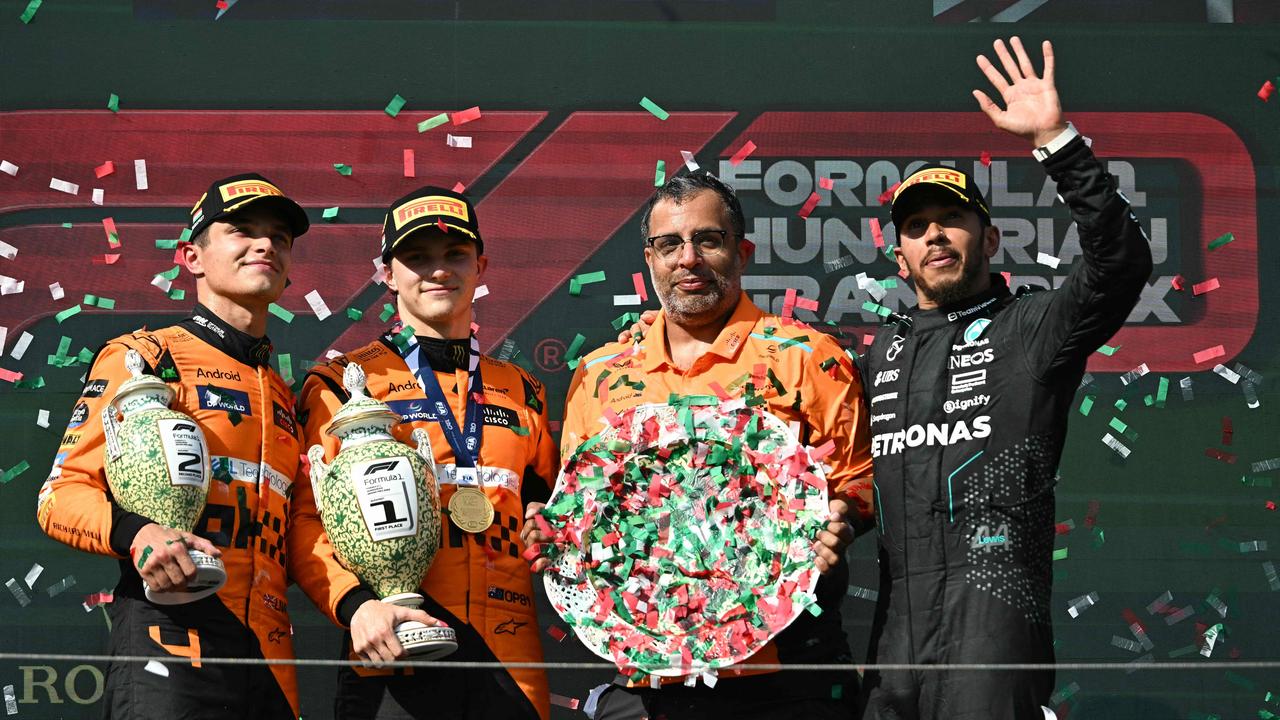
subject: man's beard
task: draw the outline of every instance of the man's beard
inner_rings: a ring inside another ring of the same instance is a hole
[[[936,284],[932,284],[925,280],[923,272],[911,272],[911,279],[917,288],[938,307],[944,307],[957,303],[977,294],[983,273],[983,269],[980,256],[972,255],[966,258],[961,274],[953,279],[943,280]]]
[[[738,274],[724,275],[710,273],[696,276],[710,283],[705,292],[697,294],[685,294],[677,290],[675,281],[668,279],[667,283],[657,288],[663,308],[667,314],[677,321],[706,320],[708,314],[721,309],[727,298],[737,298],[741,291],[740,278]]]

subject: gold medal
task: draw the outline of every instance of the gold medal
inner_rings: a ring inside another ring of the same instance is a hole
[[[493,505],[481,489],[473,487],[457,487],[448,504],[448,508],[450,520],[459,528],[465,532],[472,533],[479,533],[484,531],[493,523],[494,515]]]

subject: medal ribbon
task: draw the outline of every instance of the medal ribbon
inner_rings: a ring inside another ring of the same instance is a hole
[[[482,432],[480,402],[476,399],[481,396],[483,387],[479,365],[478,341],[473,334],[471,338],[470,377],[464,422],[460,428],[433,370],[429,365],[423,366],[423,350],[415,340],[402,353],[409,370],[415,375],[455,456],[456,465],[461,468],[476,468],[479,457]]]

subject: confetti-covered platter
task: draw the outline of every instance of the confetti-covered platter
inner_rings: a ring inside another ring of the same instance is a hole
[[[748,407],[740,400],[720,404],[714,397],[694,397],[667,404],[642,405],[610,417],[607,428],[582,444],[565,465],[538,525],[555,537],[544,582],[554,607],[589,649],[626,672],[670,676],[694,675],[739,663],[751,656],[806,609],[818,612],[813,590],[818,578],[812,546],[828,512],[827,487],[822,466],[781,420],[758,407]]]

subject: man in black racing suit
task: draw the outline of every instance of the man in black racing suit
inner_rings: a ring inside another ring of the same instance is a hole
[[[1115,181],[1072,126],[1064,122],[1053,80],[1052,46],[1044,42],[1045,76],[1038,78],[1019,39],[1012,38],[1013,57],[999,39],[994,46],[1008,79],[981,55],[977,63],[1004,99],[1004,111],[978,90],[973,94],[997,127],[1032,141],[1078,228],[1082,255],[1060,289],[1012,296],[1002,277],[988,269],[1001,237],[971,176],[944,166],[927,167],[909,176],[897,189],[891,211],[899,242],[894,255],[914,283],[919,308],[882,326],[862,361],[872,434],[881,580],[870,650],[872,663],[968,664],[1054,662],[1049,610],[1055,474],[1065,439],[1068,411],[1090,355],[1117,331],[1136,304],[1153,266],[1148,241]],[[867,719],[1041,719],[1055,680],[1052,671],[938,671],[868,673],[866,687]]]

